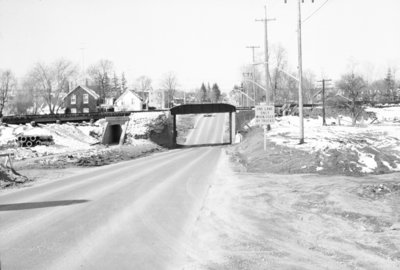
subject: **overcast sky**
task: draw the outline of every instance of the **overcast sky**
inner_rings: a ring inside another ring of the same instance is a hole
[[[264,16],[264,0],[75,0],[0,0],[0,69],[10,68],[21,78],[36,61],[51,62],[58,58],[66,58],[86,67],[100,59],[108,59],[114,62],[118,72],[124,71],[130,83],[141,74],[152,78],[156,87],[164,74],[170,71],[176,72],[182,89],[192,89],[200,86],[202,82],[218,83],[222,89],[228,91],[241,80],[241,67],[251,62],[251,52],[246,46],[259,44],[258,56],[262,57],[264,38],[264,25],[254,20]],[[314,72],[317,76],[336,79],[344,72],[350,63],[356,64],[357,69],[374,78],[384,75],[388,67],[400,67],[400,0],[328,0],[305,1],[302,5],[303,20],[324,4],[325,5],[303,24],[303,68]],[[292,71],[297,67],[296,0],[289,0],[286,5],[283,0],[267,0],[269,17],[277,18],[269,26],[270,45],[280,44],[287,49]]]

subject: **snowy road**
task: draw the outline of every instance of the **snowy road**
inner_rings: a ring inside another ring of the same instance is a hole
[[[84,170],[81,174],[62,179],[47,182],[23,189],[3,192],[0,196],[0,257],[2,269],[179,269],[191,251],[188,245],[188,240],[210,184],[214,177],[222,151],[220,147],[205,147],[170,151],[135,160],[102,167]]]

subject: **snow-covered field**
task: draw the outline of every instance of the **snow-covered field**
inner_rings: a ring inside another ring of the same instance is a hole
[[[304,118],[304,134],[305,144],[299,144],[300,125],[298,116],[285,116],[277,119],[266,136],[268,140],[280,145],[305,151],[311,154],[320,153],[328,158],[331,154],[332,150],[344,153],[351,152],[358,156],[358,160],[353,160],[355,166],[359,168],[362,173],[368,173],[375,172],[379,165],[384,166],[390,171],[400,171],[400,123],[397,122],[400,117],[400,107],[389,107],[385,108],[370,108],[367,110],[376,113],[377,119],[366,119],[360,122],[355,127],[351,126],[351,119],[347,117],[341,117],[339,126],[338,119],[327,119],[327,126],[322,126],[322,118],[315,119],[309,118]],[[323,164],[317,170],[321,170]]]

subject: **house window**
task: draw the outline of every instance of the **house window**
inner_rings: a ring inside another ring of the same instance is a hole
[[[77,109],[75,108],[71,108],[71,113],[76,114],[77,113]],[[72,102],[72,99],[71,100]]]
[[[71,95],[71,104],[76,104],[76,95]]]
[[[89,113],[89,108],[83,108],[83,113]]]
[[[89,102],[89,95],[87,94],[83,94],[83,102],[84,104],[88,104]]]

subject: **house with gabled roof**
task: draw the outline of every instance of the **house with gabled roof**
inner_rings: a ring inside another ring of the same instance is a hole
[[[71,91],[63,98],[65,110],[65,113],[84,113],[97,112],[98,108],[100,104],[100,97],[94,90],[82,85],[79,85]]]
[[[121,96],[115,101],[114,105],[115,111],[139,111],[144,109],[145,102],[139,94],[133,90],[127,90],[121,94]]]

